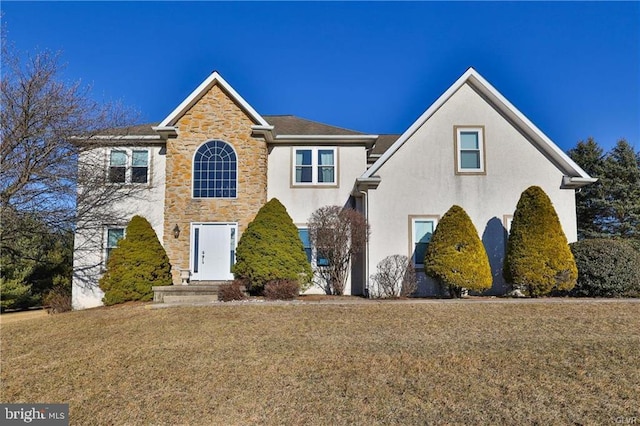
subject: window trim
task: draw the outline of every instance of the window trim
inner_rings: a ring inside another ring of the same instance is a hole
[[[151,180],[152,172],[151,167],[152,151],[151,147],[111,147],[106,150],[106,182],[110,185],[136,185],[151,186]],[[111,171],[111,152],[124,152],[126,156],[125,173],[125,177],[124,182],[112,182],[110,177]],[[133,174],[133,152],[136,152],[143,151],[147,153],[147,167],[146,182],[132,182]]]
[[[339,187],[339,147],[333,146],[296,146],[291,148],[291,167],[290,188],[335,188]],[[312,153],[311,163],[312,171],[312,178],[311,182],[296,182],[296,153],[300,150],[310,150]],[[318,171],[319,169],[318,152],[322,150],[329,150],[333,151],[334,162],[333,166],[334,170],[334,182],[318,182]]]
[[[408,256],[412,263],[414,267],[418,270],[424,270],[424,263],[417,263],[415,257],[415,246],[416,244],[414,240],[415,236],[415,222],[421,220],[434,222],[434,232],[438,225],[440,219],[440,215],[419,214],[421,215],[408,215],[408,232],[409,236],[408,241]]]
[[[193,152],[191,163],[191,183],[190,194],[192,200],[202,200],[206,199],[213,200],[233,200],[238,198],[239,188],[239,164],[238,153],[233,145],[225,140],[220,138],[213,138],[207,140],[199,145]],[[195,191],[195,159],[198,152],[202,147],[211,142],[221,142],[230,147],[235,157],[235,194],[233,197],[229,196],[225,197],[202,197],[204,196],[195,197],[194,193]]]
[[[485,141],[486,137],[485,126],[481,125],[454,125],[454,154],[455,162],[454,160],[455,174],[458,175],[486,175],[486,146]],[[474,132],[478,133],[478,144],[480,167],[476,169],[463,169],[461,165],[461,156],[460,154],[462,150],[460,145],[461,141],[461,132]]]

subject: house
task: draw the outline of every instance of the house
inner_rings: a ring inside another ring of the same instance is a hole
[[[276,197],[287,207],[313,263],[313,248],[309,246],[306,223],[313,210],[326,205],[354,206],[367,217],[372,232],[365,252],[353,263],[346,294],[362,295],[371,291],[368,277],[375,272],[376,264],[387,256],[397,254],[409,255],[420,272],[422,256],[439,219],[454,203],[463,207],[472,219],[487,250],[494,275],[493,294],[506,291],[501,272],[510,221],[521,192],[533,184],[542,187],[551,198],[569,241],[576,241],[575,190],[596,180],[589,176],[475,70],[470,68],[457,80],[401,135],[380,135],[357,132],[287,115],[261,115],[215,71],[159,124],[134,127],[123,133],[101,136],[102,145],[88,152],[110,180],[141,187],[144,195],[115,205],[127,218],[139,213],[149,220],[163,244],[173,266],[174,285],[230,280],[236,245],[246,227],[266,200]],[[96,284],[108,255],[124,232],[125,221],[76,234],[76,249],[84,248],[83,255],[74,256],[73,306],[76,310],[100,305],[102,294]],[[425,295],[437,293],[437,287],[421,273],[419,293]]]

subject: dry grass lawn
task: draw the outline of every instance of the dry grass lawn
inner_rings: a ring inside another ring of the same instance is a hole
[[[102,425],[177,424],[199,425],[260,424],[288,425],[371,424],[614,424],[621,421],[640,421],[640,303],[621,302],[458,302],[445,301],[428,303],[372,303],[353,305],[297,304],[278,306],[259,305],[179,308],[151,310],[137,305],[69,313],[1,325],[1,402],[69,402],[72,424]]]

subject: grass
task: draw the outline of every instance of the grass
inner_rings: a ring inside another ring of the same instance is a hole
[[[1,401],[6,402],[69,402],[71,424],[225,424],[316,424],[612,424],[621,419],[640,421],[640,362],[640,303],[624,302],[456,302],[444,301],[429,303],[372,303],[353,305],[304,305],[192,307],[152,310],[139,305],[104,308],[65,314],[1,325]]]

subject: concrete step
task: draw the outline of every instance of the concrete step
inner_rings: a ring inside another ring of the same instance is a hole
[[[208,303],[217,301],[218,299],[217,295],[164,295],[163,303],[168,304],[174,304],[197,303]]]

